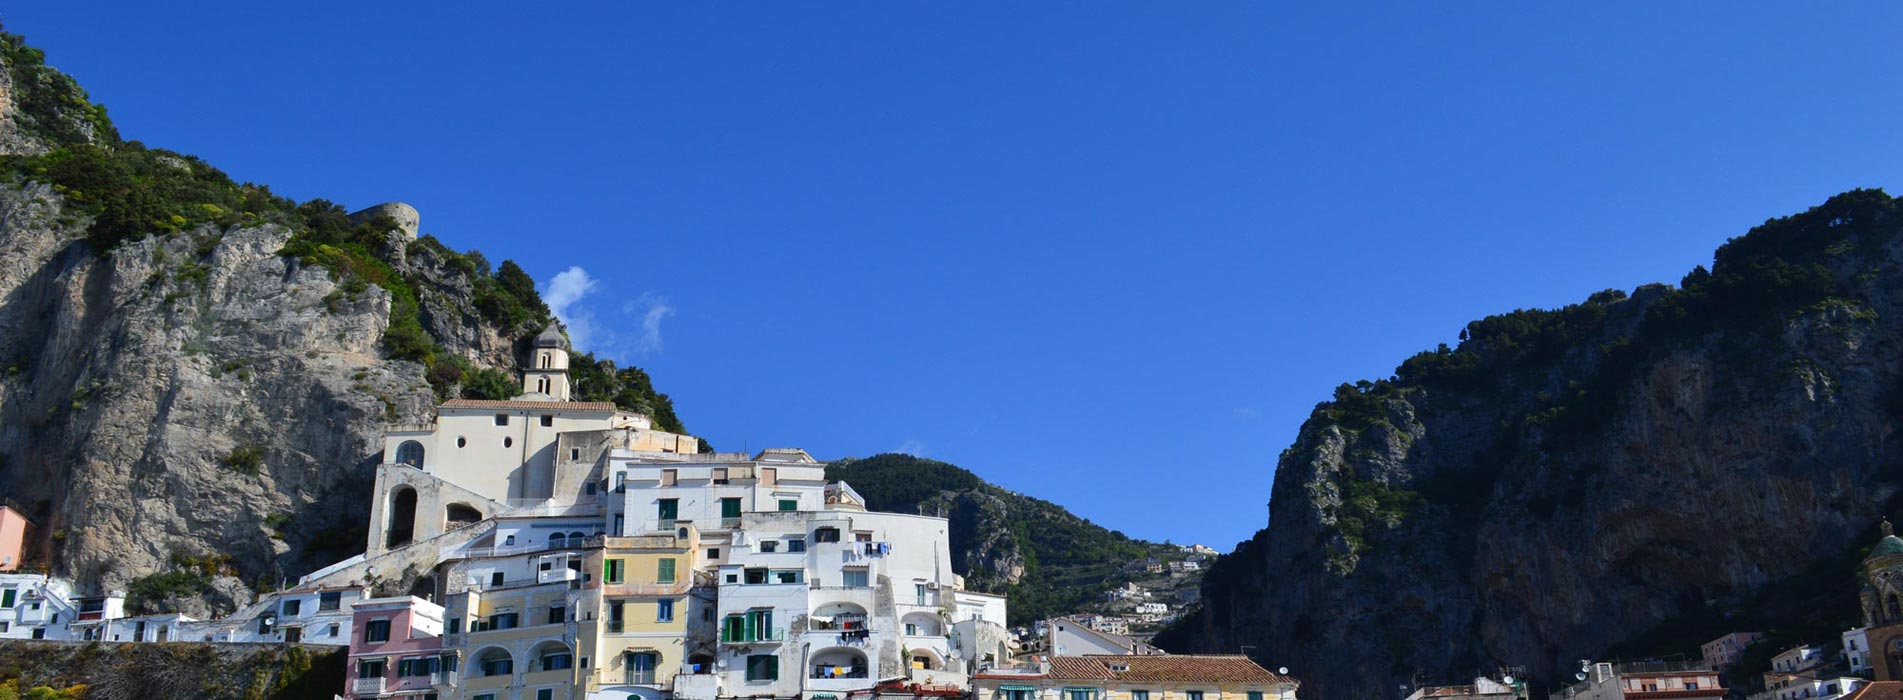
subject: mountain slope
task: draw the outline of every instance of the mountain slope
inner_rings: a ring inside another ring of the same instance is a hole
[[[1269,526],[1220,562],[1204,582],[1204,607],[1158,640],[1177,651],[1255,648],[1258,655],[1293,668],[1319,698],[1392,697],[1415,674],[1452,681],[1500,663],[1525,666],[1548,683],[1579,658],[1688,652],[1729,625],[1757,624],[1825,636],[1855,620],[1855,582],[1847,566],[1903,483],[1903,450],[1895,436],[1903,410],[1903,211],[1882,191],[1841,194],[1809,212],[1767,222],[1718,249],[1712,270],[1696,269],[1676,288],[1650,284],[1630,294],[1608,290],[1564,310],[1516,312],[1469,323],[1458,348],[1441,347],[1409,359],[1387,380],[1344,385],[1312,414],[1276,466]],[[1782,590],[1807,604],[1761,607],[1767,590]]]
[[[869,458],[838,460],[826,468],[829,481],[846,481],[865,498],[872,510],[933,515],[949,518],[953,567],[972,590],[1007,594],[1013,625],[1051,616],[1101,609],[1104,592],[1144,576],[1128,566],[1148,556],[1181,555],[1175,547],[1132,539],[1079,517],[1055,504],[1006,490],[954,465],[900,454],[881,454]]]
[[[479,253],[457,253],[389,216],[350,217],[335,203],[285,201],[262,186],[237,183],[195,158],[121,140],[102,109],[17,36],[0,34],[0,174],[0,489],[38,525],[28,559],[96,588],[128,588],[140,607],[231,608],[261,589],[361,550],[371,482],[386,421],[425,421],[438,400],[455,396],[498,398],[514,394],[516,349],[551,319],[530,277],[510,261],[493,269]],[[590,361],[585,390],[648,412],[678,430],[670,401],[637,369]]]

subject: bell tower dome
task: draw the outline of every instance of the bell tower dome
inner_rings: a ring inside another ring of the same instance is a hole
[[[535,400],[568,401],[571,397],[568,372],[569,364],[569,342],[556,323],[552,323],[533,340],[529,360],[522,372],[524,398]]]

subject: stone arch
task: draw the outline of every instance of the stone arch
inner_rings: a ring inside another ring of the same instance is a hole
[[[683,670],[687,673],[695,675],[711,674],[715,672],[715,665],[718,658],[711,652],[704,649],[697,649],[687,655],[686,665]]]
[[[529,672],[570,669],[574,667],[574,655],[572,650],[564,641],[551,639],[542,642],[533,647],[529,655]]]
[[[945,666],[945,659],[935,650],[929,647],[909,648],[909,656],[906,660],[907,668],[920,668],[928,670],[943,670]]]
[[[466,503],[457,502],[446,505],[445,510],[445,520],[448,530],[476,523],[483,519],[483,514],[479,509]]]
[[[425,454],[425,450],[422,444],[415,440],[406,440],[397,447],[395,463],[407,465],[419,469],[423,468]]]
[[[514,659],[511,653],[505,648],[498,646],[492,646],[482,649],[470,657],[471,661],[466,670],[466,674],[472,677],[505,676],[513,675],[514,669]]]
[[[548,549],[561,549],[569,546],[566,535],[560,531],[549,534],[548,539]]]
[[[414,489],[406,485],[396,487],[391,493],[386,527],[387,536],[386,547],[393,548],[407,544],[414,540],[418,494]]]
[[[848,647],[831,647],[814,653],[805,672],[808,678],[816,679],[847,678],[865,679],[870,677],[871,670],[866,653],[859,649]]]
[[[910,636],[924,636],[933,637],[944,636],[943,621],[937,614],[923,611],[914,611],[904,615],[901,620],[901,630]]]

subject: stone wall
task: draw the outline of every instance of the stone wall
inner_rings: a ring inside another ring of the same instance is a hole
[[[0,676],[19,680],[21,687],[46,686],[61,688],[84,684],[89,700],[330,700],[343,690],[347,653],[343,647],[270,644],[134,643],[0,640]]]

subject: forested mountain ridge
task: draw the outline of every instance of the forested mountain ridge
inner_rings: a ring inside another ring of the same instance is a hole
[[[1903,207],[1881,191],[1857,189],[1798,215],[1768,221],[1717,249],[1712,269],[1696,268],[1679,283],[1602,292],[1564,309],[1518,311],[1469,323],[1457,348],[1443,346],[1407,359],[1390,379],[1345,384],[1315,410],[1276,465],[1269,526],[1223,559],[1204,581],[1203,608],[1158,639],[1174,651],[1254,649],[1253,654],[1293,668],[1309,694],[1326,699],[1396,697],[1415,676],[1455,682],[1500,664],[1523,666],[1547,682],[1581,658],[1682,653],[1738,624],[1825,636],[1856,621],[1854,561],[1903,483],[1903,447],[1897,440],[1903,390]]]
[[[371,483],[386,423],[425,421],[445,397],[504,398],[520,392],[513,374],[518,348],[552,319],[530,276],[511,261],[493,267],[479,252],[459,253],[387,216],[355,217],[328,201],[293,202],[255,184],[238,183],[199,159],[122,139],[103,108],[17,35],[0,35],[0,307],[0,492],[20,504],[37,526],[28,563],[72,576],[89,588],[127,588],[135,609],[229,610],[264,589],[362,550]],[[683,430],[670,402],[642,371],[578,353],[574,383],[579,399],[609,400],[652,415],[663,429]]]
[[[1056,504],[1000,488],[964,469],[946,463],[900,454],[882,454],[867,458],[836,460],[826,470],[827,480],[847,482],[866,499],[873,510],[947,517],[953,566],[972,590],[1008,595],[1012,624],[1102,608],[1104,593],[1124,583],[1146,577],[1129,566],[1148,557],[1182,556],[1175,546],[1133,539],[1077,516]]]

